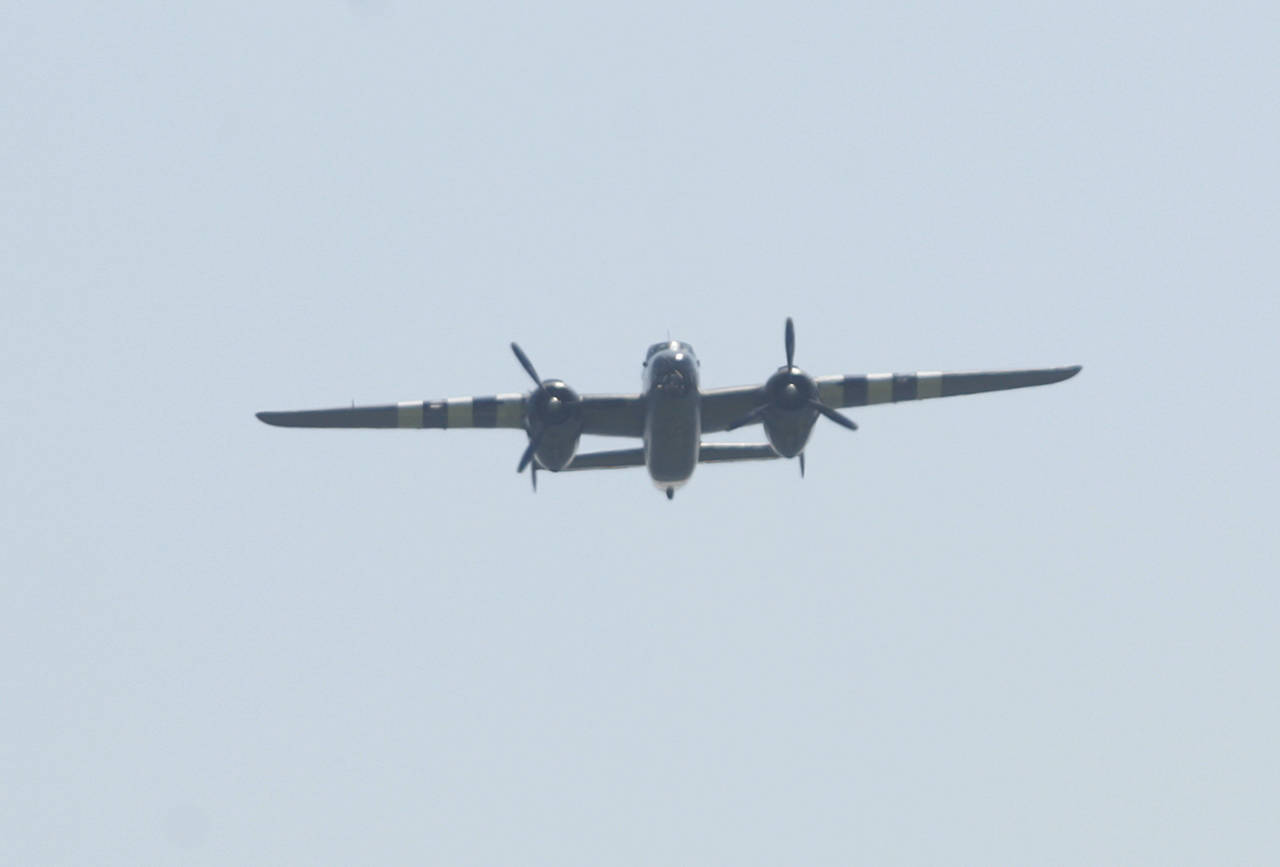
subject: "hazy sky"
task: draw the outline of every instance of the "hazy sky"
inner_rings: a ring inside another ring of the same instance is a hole
[[[0,356],[0,862],[16,864],[1260,864],[1280,851],[1276,391],[1280,210],[1280,17],[1274,4],[794,4],[30,3],[0,2]],[[703,467],[670,504],[639,470],[542,478],[537,496],[514,470],[525,440],[515,431],[296,431],[261,426],[253,412],[524,390],[528,383],[506,344],[518,339],[540,370],[586,391],[637,390],[644,347],[668,334],[695,344],[706,386],[762,381],[782,360],[785,316],[796,317],[799,364],[818,374],[1085,364],[1079,378],[1043,389],[852,410],[859,432],[819,425],[802,482],[794,463]]]

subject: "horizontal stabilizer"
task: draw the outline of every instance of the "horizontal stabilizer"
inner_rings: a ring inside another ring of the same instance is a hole
[[[645,462],[645,452],[642,447],[581,454],[576,455],[568,466],[563,469],[567,471],[597,469],[610,469],[643,466]]]
[[[700,445],[699,462],[706,463],[774,459],[780,457],[768,443],[704,443]],[[624,468],[645,465],[645,453],[642,447],[580,454],[576,455],[565,471]]]
[[[700,447],[699,461],[705,463],[728,462],[735,461],[776,459],[781,456],[767,443],[703,443]]]

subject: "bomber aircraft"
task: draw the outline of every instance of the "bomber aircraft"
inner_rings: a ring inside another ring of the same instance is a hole
[[[536,385],[531,392],[327,409],[256,413],[259,420],[276,426],[329,428],[512,428],[524,431],[529,441],[517,465],[518,473],[529,467],[535,492],[539,467],[553,472],[645,466],[655,485],[671,499],[676,490],[690,479],[698,463],[799,458],[800,474],[804,474],[804,449],[819,415],[852,431],[858,428],[839,408],[1012,389],[1060,382],[1080,372],[1080,366],[995,371],[890,373],[812,377],[794,364],[796,329],[788,317],[784,331],[785,361],[763,384],[702,390],[699,383],[699,363],[691,345],[673,339],[650,346],[643,364],[643,390],[640,394],[580,395],[560,379],[542,379],[524,352],[514,341],[510,348]],[[576,453],[582,434],[639,438],[642,446],[580,454]],[[702,434],[732,430],[761,423],[767,443],[703,442]]]

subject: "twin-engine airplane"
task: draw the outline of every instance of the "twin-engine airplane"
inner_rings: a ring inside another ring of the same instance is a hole
[[[562,380],[543,380],[517,343],[510,344],[515,356],[537,386],[531,392],[345,408],[257,413],[257,418],[269,424],[290,427],[347,428],[523,428],[529,440],[516,471],[529,467],[535,492],[537,470],[565,471],[646,466],[655,485],[669,497],[691,477],[698,463],[798,458],[804,475],[804,448],[819,415],[852,431],[857,427],[838,408],[1012,389],[1060,382],[1079,373],[1081,366],[1017,370],[952,373],[929,372],[812,377],[794,364],[795,330],[789,317],[785,327],[786,362],[764,384],[700,390],[697,360],[691,345],[676,340],[651,345],[644,360],[642,393],[622,395],[579,395]],[[582,434],[641,438],[642,447],[579,454],[575,453]],[[703,443],[702,434],[727,431],[758,423],[762,424],[767,443]]]

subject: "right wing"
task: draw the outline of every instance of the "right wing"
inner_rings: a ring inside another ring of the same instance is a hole
[[[343,407],[327,409],[256,413],[258,420],[276,426],[318,428],[502,428],[525,429],[526,394],[501,394],[493,396],[462,397],[433,401],[408,401],[392,404]],[[584,434],[643,437],[644,405],[640,395],[583,395],[580,400]]]
[[[327,428],[432,428],[481,427],[524,428],[525,394],[503,394],[494,396],[452,398],[436,401],[407,401],[390,404],[276,412],[258,412],[255,417],[267,424],[288,427]]]

